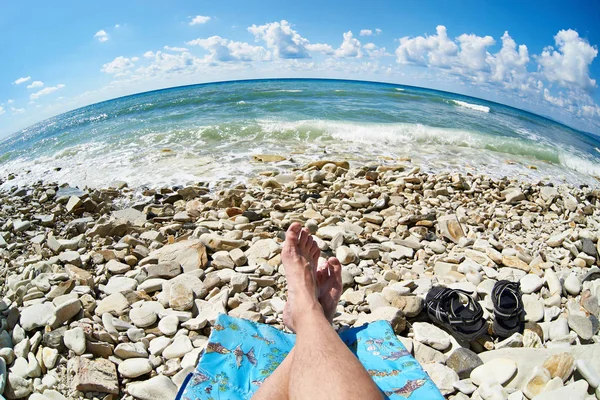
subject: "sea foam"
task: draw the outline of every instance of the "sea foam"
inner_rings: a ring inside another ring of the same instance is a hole
[[[478,111],[489,113],[490,109],[489,107],[480,105],[473,104],[462,101],[456,100],[452,100],[452,102],[459,106]]]

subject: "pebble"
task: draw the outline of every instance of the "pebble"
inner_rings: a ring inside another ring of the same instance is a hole
[[[145,381],[132,383],[126,388],[129,394],[140,400],[157,400],[172,399],[176,397],[178,389],[176,385],[167,377],[163,375],[159,375]]]
[[[163,350],[162,355],[165,359],[181,358],[187,353],[193,350],[193,346],[188,336],[177,336],[170,345],[169,345]]]
[[[516,361],[521,347],[569,350],[571,345],[597,341],[600,283],[597,268],[588,270],[597,260],[600,199],[595,189],[491,179],[482,175],[425,174],[407,161],[403,171],[387,164],[369,169],[346,163],[316,163],[311,170],[258,177],[242,186],[198,185],[144,189],[147,203],[115,211],[125,203],[133,203],[141,191],[116,182],[113,189],[78,189],[40,183],[14,190],[14,197],[0,192],[0,247],[16,267],[1,283],[0,373],[6,383],[5,395],[17,389],[34,398],[93,398],[99,392],[154,399],[172,398],[188,372],[194,369],[219,312],[281,327],[285,300],[285,279],[281,263],[282,232],[293,220],[303,220],[316,237],[319,248],[342,259],[343,298],[335,317],[336,324],[354,326],[378,320],[389,321],[414,355],[429,371],[446,395],[458,399],[527,398],[562,389],[574,369],[595,388],[599,379],[590,362],[575,360],[569,368],[568,357],[546,361],[554,380],[531,367],[503,389],[504,366],[485,374],[476,371],[490,367],[482,361],[487,350],[512,351]],[[422,302],[435,281],[477,295],[489,323],[493,317],[490,295],[495,282],[503,278],[520,283],[528,321],[543,321],[505,339],[487,335],[466,347],[426,320]],[[536,370],[538,394],[523,384]],[[486,375],[475,387],[469,376]],[[74,195],[70,213],[64,210]],[[477,203],[469,200],[477,192]],[[72,382],[65,377],[73,371]]]
[[[148,373],[152,370],[152,366],[148,359],[144,358],[130,358],[121,362],[118,366],[118,371],[121,376],[127,378],[136,378],[140,376]]]
[[[68,349],[73,351],[77,355],[81,355],[85,352],[86,348],[86,344],[84,332],[82,328],[78,327],[68,330],[64,333],[64,341],[65,345]]]

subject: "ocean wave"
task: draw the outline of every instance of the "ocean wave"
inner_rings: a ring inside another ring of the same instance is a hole
[[[405,89],[401,88],[395,88],[396,91],[405,91]]]
[[[468,103],[463,101],[456,100],[452,100],[452,102],[459,106],[478,111],[489,113],[490,109],[489,107],[475,104]]]
[[[300,89],[279,89],[277,90],[273,90],[261,91],[261,93],[282,93],[280,92],[289,93],[300,93],[304,91]]]

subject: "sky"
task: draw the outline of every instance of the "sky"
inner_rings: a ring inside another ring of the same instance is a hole
[[[357,79],[406,84],[460,93],[499,102],[547,116],[581,130],[600,134],[600,63],[597,59],[600,40],[600,3],[593,1],[505,1],[501,2],[461,1],[356,1],[204,1],[24,1],[3,3],[0,13],[0,139],[46,118],[83,106],[129,94],[175,86],[226,80],[295,77]]]

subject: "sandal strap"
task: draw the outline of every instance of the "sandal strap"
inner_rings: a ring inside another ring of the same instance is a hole
[[[470,293],[464,290],[458,289],[442,288],[427,304],[428,312],[432,314],[437,320],[449,323],[452,325],[471,325],[479,321],[483,315],[483,311],[480,305],[471,297]],[[465,295],[467,302],[466,307],[474,314],[470,317],[466,318],[455,314],[455,310],[460,306],[463,305],[460,299],[460,294]],[[454,306],[457,301],[461,303],[460,305]]]
[[[522,303],[522,299],[520,289],[517,283],[512,282],[508,281],[499,281],[493,291],[493,297],[492,299],[494,304],[495,314],[504,318],[510,318],[520,316],[524,313],[524,309]],[[515,298],[516,302],[515,307],[508,310],[500,306],[499,301],[502,296],[506,291]]]

